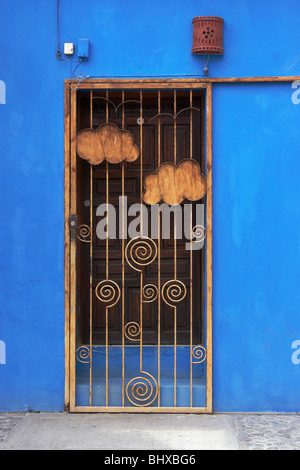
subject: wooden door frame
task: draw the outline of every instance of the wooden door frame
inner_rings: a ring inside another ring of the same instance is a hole
[[[76,129],[76,96],[77,90],[103,88],[107,89],[124,88],[158,88],[162,89],[183,87],[190,88],[206,89],[206,149],[207,171],[207,247],[206,266],[207,322],[207,340],[212,346],[212,165],[212,84],[217,83],[258,83],[291,82],[300,80],[300,76],[283,76],[271,77],[242,77],[187,79],[133,79],[127,80],[123,79],[99,79],[65,80],[65,103],[64,107],[65,113],[65,410],[76,411],[74,394],[70,392],[74,389],[75,374],[70,372],[71,356],[75,361],[75,350],[69,339],[74,332],[75,320],[74,302],[75,298],[75,272],[69,267],[74,266],[75,258],[75,242],[71,242],[69,224],[71,212],[76,214],[76,199],[71,197],[70,191],[72,183],[76,182],[76,149],[75,145]],[[210,347],[207,353],[207,407],[200,411],[212,412],[212,351]],[[155,412],[155,408],[147,408],[142,411]],[[139,409],[131,408],[127,411],[140,411]],[[91,411],[91,409],[85,409],[81,411]],[[174,409],[168,409],[167,411],[174,411]],[[115,410],[106,409],[111,412]],[[197,408],[191,411],[196,412]]]
[[[142,409],[133,407],[106,407],[105,412],[169,412],[212,413],[212,407],[212,83],[204,83],[198,79],[162,79],[130,80],[120,79],[102,80],[92,79],[81,81],[65,80],[65,409],[70,411],[95,412],[104,410],[97,407],[76,407],[75,398],[75,367],[76,347],[75,343],[76,313],[76,240],[70,236],[70,214],[77,214],[76,191],[76,103],[78,90],[105,89],[185,89],[196,89],[206,91],[205,131],[206,135],[207,202],[206,251],[206,322],[207,362],[207,398],[206,407],[198,408],[159,408],[151,407]]]

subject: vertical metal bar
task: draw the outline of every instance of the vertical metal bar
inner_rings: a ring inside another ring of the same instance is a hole
[[[90,339],[89,337],[90,344],[90,372],[89,370],[90,375],[89,396],[90,406],[92,406],[92,343],[93,313],[93,268],[93,166],[94,165],[90,164],[90,327],[89,325],[90,331]],[[93,92],[91,89],[90,94],[90,128],[93,129]]]
[[[76,239],[75,237],[71,239],[70,256],[70,412],[76,407],[76,398],[75,394],[76,384]],[[76,143],[76,124],[77,114],[76,112],[77,100],[76,88],[71,88],[71,133],[70,137],[71,143],[71,161],[70,184],[70,210],[71,214],[77,214],[77,180]]]
[[[190,111],[190,157],[192,160],[193,148],[193,138],[192,127],[193,121],[192,108]],[[194,90],[190,89],[189,98],[190,96],[190,101],[189,106],[192,107],[193,101],[193,91]]]
[[[140,371],[142,371],[142,362],[143,344],[143,316],[142,299],[143,281],[143,273],[141,270],[140,275]]]
[[[109,170],[108,163],[106,160],[106,205],[107,223],[107,227],[106,246],[106,278],[107,280],[109,275],[108,260],[108,254],[109,246],[108,241],[109,243],[108,234],[109,218],[108,209],[109,189]],[[106,123],[108,123],[108,90],[106,90]]]
[[[192,359],[193,345],[193,251],[194,250],[190,249],[190,406],[193,407],[193,363]],[[193,128],[192,130],[193,123],[192,108],[190,111],[190,157],[192,160],[193,150]],[[193,214],[192,207],[191,203],[190,216],[190,232],[192,237],[193,222],[192,219]],[[193,92],[191,88],[190,93],[190,108],[193,104]]]
[[[142,210],[143,198],[142,200],[143,194],[143,125],[142,121],[143,117],[143,109],[142,111],[143,103],[143,93],[141,89],[140,91],[140,193],[141,213],[141,236],[143,233],[143,219],[142,214],[143,214]]]
[[[141,214],[141,225],[140,223],[141,236],[143,233],[143,214],[142,207],[143,201],[142,203],[143,191],[143,122],[142,124],[143,116],[143,93],[140,89],[140,192]],[[143,308],[142,301],[143,279],[143,273],[141,270],[140,277],[140,371],[142,371],[142,363],[143,341]]]
[[[161,271],[161,253],[160,236],[161,238],[160,229],[160,211],[158,211],[158,391],[159,389],[158,396],[158,406],[160,406],[160,372],[161,374],[160,355],[161,351],[160,350],[161,344],[160,346],[161,338]],[[160,116],[158,122],[158,167],[160,166],[161,160],[161,133]],[[158,115],[161,111],[161,93],[158,89]]]
[[[206,261],[207,305],[206,309],[207,335],[206,341],[207,343],[207,411],[211,413],[212,411],[212,84],[207,84],[206,107],[206,151],[207,159],[206,163],[207,169],[207,233],[206,241],[207,245]]]
[[[106,399],[106,406],[108,406],[108,307],[106,307],[105,312],[105,323],[106,331],[105,335],[106,339],[105,338],[106,344],[106,387],[105,391]]]
[[[176,230],[176,218],[174,213],[174,278],[176,281],[177,277],[177,240],[176,235],[177,237]],[[173,147],[174,161],[174,165],[178,164],[177,163],[177,144],[176,140],[177,134],[177,127],[176,118],[174,118],[173,139]],[[173,113],[174,111],[174,116],[176,116],[177,108],[177,99],[176,88],[174,91],[174,106]]]
[[[176,407],[177,395],[177,308],[175,305],[174,310],[174,407]],[[176,141],[176,135],[177,131],[176,120],[175,116],[177,111],[177,99],[176,88],[174,91],[174,110],[173,108],[174,116],[173,141],[174,164],[175,166],[177,162]],[[177,280],[177,242],[176,223],[177,223],[176,210],[174,213],[174,279]]]
[[[106,203],[107,225],[106,248],[106,279],[109,279],[109,263],[108,259],[109,241],[108,235],[109,231],[109,215],[108,211],[109,195],[109,172],[108,163],[106,160]],[[108,406],[108,309],[106,306],[106,318],[105,322],[106,328],[106,406]],[[108,121],[109,116],[108,113],[108,90],[106,90],[106,124]]]
[[[123,160],[122,165],[122,406],[124,406],[124,401],[125,379],[125,347],[124,349],[125,333],[124,327],[125,319],[125,297],[124,299],[125,291],[125,270],[124,272],[125,261],[124,257],[125,253],[125,244],[124,233],[125,229],[124,224],[124,216],[125,218],[124,209],[124,192],[125,194],[124,187],[125,165]],[[122,110],[122,130],[125,126],[125,106],[123,103]],[[125,102],[125,97],[124,90],[122,90],[122,102]]]

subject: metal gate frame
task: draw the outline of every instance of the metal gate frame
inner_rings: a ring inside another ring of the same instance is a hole
[[[212,413],[212,407],[212,84],[208,82],[204,83],[199,79],[87,79],[83,80],[65,80],[65,408],[71,412],[104,412],[193,413]],[[76,406],[75,396],[76,364],[76,239],[70,236],[70,214],[77,214],[76,207],[76,104],[78,90],[107,90],[134,89],[145,90],[153,89],[170,90],[179,88],[190,90],[204,90],[206,95],[205,128],[206,177],[207,183],[206,206],[206,252],[205,261],[206,281],[205,285],[206,305],[206,359],[207,363],[206,382],[206,407],[137,407],[133,406],[119,407],[107,406],[103,407],[93,406]]]

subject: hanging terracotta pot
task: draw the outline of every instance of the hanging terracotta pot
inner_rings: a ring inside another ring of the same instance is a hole
[[[193,27],[193,43],[192,54],[224,54],[223,43],[223,25],[224,21],[221,17],[207,16],[199,16],[192,19]]]

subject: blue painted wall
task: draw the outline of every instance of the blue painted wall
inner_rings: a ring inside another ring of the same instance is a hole
[[[215,411],[300,411],[300,366],[295,341],[300,339],[300,299],[299,290],[300,268],[300,222],[299,147],[300,105],[293,104],[291,83],[275,84],[217,84],[213,90],[213,263],[213,342],[213,402]],[[1,205],[0,256],[0,341],[5,343],[7,359],[0,361],[0,410],[62,410],[64,405],[64,159],[64,122],[63,91],[64,79],[71,76],[71,63],[57,61],[56,0],[16,0],[13,5],[9,0],[2,0],[0,8],[0,79],[6,84],[6,104],[0,104]],[[209,64],[210,76],[243,76],[300,75],[300,47],[298,35],[299,4],[298,0],[263,2],[259,0],[151,1],[61,0],[61,42],[76,42],[82,36],[91,40],[91,59],[77,68],[76,74],[99,76],[200,76],[203,72],[203,59],[191,55],[192,17],[200,15],[216,15],[224,18],[224,56],[212,58]]]

